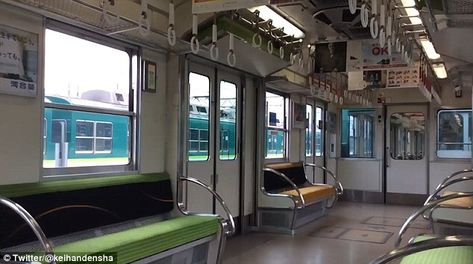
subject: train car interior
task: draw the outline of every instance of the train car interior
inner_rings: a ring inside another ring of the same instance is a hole
[[[175,264],[233,263],[408,264],[473,264],[473,169],[472,158],[473,0],[0,0],[0,263],[142,263]]]

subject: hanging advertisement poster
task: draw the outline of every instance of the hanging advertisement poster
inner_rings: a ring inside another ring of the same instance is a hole
[[[347,57],[346,59],[347,51],[347,42],[332,42],[328,43],[320,43],[316,44],[315,55],[315,73],[343,72],[345,72],[347,68]]]
[[[314,96],[323,100],[328,100],[329,94],[326,89],[326,75],[324,74],[312,74],[310,78],[310,82],[309,84],[313,92],[313,96]]]
[[[389,55],[387,46],[380,48],[379,41],[375,39],[376,40],[363,40],[362,43],[363,65],[363,69],[367,70],[371,70],[392,68],[407,67],[408,65],[402,58],[401,54],[394,51]]]
[[[0,25],[0,93],[4,93],[23,96],[35,97],[37,94],[37,78],[38,56],[38,35],[9,27],[8,26]]]
[[[271,4],[269,0],[192,0],[192,12],[195,14],[209,13],[225,11],[245,8],[249,8],[258,6]]]
[[[387,74],[386,70],[371,70],[369,71],[364,71],[363,74],[363,80],[365,83],[365,88],[371,89],[386,88],[386,84]]]
[[[356,71],[362,71],[363,61],[361,44],[362,46],[362,41],[357,40],[355,41],[348,41],[347,44],[347,55],[346,70],[347,72]]]
[[[414,87],[418,87],[420,83],[420,71],[419,64],[417,64],[412,67],[401,68],[395,69],[388,69],[388,81],[387,88],[399,88]]]

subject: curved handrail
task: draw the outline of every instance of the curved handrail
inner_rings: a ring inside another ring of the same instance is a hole
[[[227,224],[229,220],[230,224],[230,229],[227,229],[225,232],[226,235],[230,235],[234,234],[236,230],[235,225],[235,223],[232,215],[228,207],[222,197],[209,186],[195,178],[189,177],[180,177],[181,182],[182,181],[187,181],[195,184],[202,187],[211,193],[220,204],[224,210],[226,214],[228,219],[226,220]],[[182,203],[178,203],[179,206],[178,206],[182,213],[187,214],[185,215],[194,214],[189,212],[182,209]]]
[[[344,190],[343,186],[334,173],[330,170],[323,166],[318,165],[310,163],[305,163],[305,166],[311,166],[309,167],[319,168],[327,172],[329,175],[334,181],[337,186],[338,187],[335,187],[337,191],[337,195],[339,196],[343,195]]]
[[[263,171],[265,171],[273,173],[282,178],[289,183],[292,187],[297,193],[299,197],[301,203],[301,207],[305,205],[305,201],[303,196],[296,184],[291,180],[284,174],[274,169],[270,168],[263,168]]]
[[[323,166],[318,165],[311,163],[305,163],[305,166],[311,166],[309,167],[319,168],[327,172],[330,177],[334,180],[335,186],[332,186],[335,188],[336,192],[336,193],[335,197],[333,201],[330,205],[326,205],[326,209],[327,207],[329,209],[334,207],[337,202],[339,197],[343,195],[344,190],[342,185],[340,181],[339,181],[334,173],[330,170]]]
[[[473,171],[473,169],[463,169],[465,170],[457,171],[453,173],[449,176],[444,179],[437,187],[436,190],[441,187],[441,186],[447,182],[452,178],[459,175],[466,173],[472,173]]]
[[[473,246],[473,237],[457,236],[449,236],[442,238],[435,238],[409,244],[401,248],[398,248],[370,262],[370,264],[384,264],[389,263],[393,260],[415,253],[427,250],[438,248],[458,246]]]
[[[458,198],[471,197],[473,197],[473,193],[457,193],[449,195],[448,195],[438,199],[439,200],[432,201],[426,205],[412,213],[402,226],[398,234],[398,236],[395,242],[395,247],[398,248],[402,240],[402,237],[405,232],[409,227],[410,223],[415,220],[418,216],[423,215],[424,212],[428,210],[436,207],[440,204],[446,201]]]
[[[466,176],[464,177],[463,177],[447,181],[438,186],[435,190],[427,199],[424,204],[425,205],[426,205],[431,201],[436,199],[439,197],[439,193],[446,188],[457,183],[473,180],[473,176]]]
[[[30,227],[33,231],[43,247],[46,254],[49,255],[53,255],[53,247],[42,230],[40,226],[33,216],[20,205],[9,199],[5,197],[0,196],[0,203],[6,206],[11,209],[25,221]],[[55,264],[54,258],[51,263]]]

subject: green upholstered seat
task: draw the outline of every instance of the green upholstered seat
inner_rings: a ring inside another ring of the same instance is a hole
[[[148,174],[138,174],[114,176],[106,176],[97,178],[72,179],[53,181],[47,181],[32,183],[26,183],[10,185],[0,185],[0,195],[10,198],[47,193],[72,191],[77,190],[83,190],[110,186],[114,186],[137,183],[155,182],[169,180],[169,175],[166,173],[152,173]]]
[[[458,246],[456,247],[452,247],[433,249],[413,254],[403,258],[401,264],[473,264],[473,247],[469,246]],[[433,238],[430,236],[420,236],[415,239],[416,242],[425,240]]]
[[[79,241],[55,247],[54,252],[68,254],[101,255],[101,253],[116,253],[117,259],[117,263],[128,263],[142,259],[179,246],[217,233],[219,226],[218,218],[213,216],[184,216],[131,229],[94,238]]]

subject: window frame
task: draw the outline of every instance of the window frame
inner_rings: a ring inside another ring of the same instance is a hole
[[[46,19],[44,30],[50,30],[92,42],[125,52],[129,56],[128,65],[129,80],[128,87],[128,110],[121,110],[90,107],[86,106],[58,104],[50,102],[46,102],[46,93],[43,94],[42,105],[43,118],[47,118],[44,113],[46,109],[58,110],[75,111],[86,113],[107,114],[120,116],[128,118],[128,164],[118,165],[96,165],[92,166],[88,165],[77,167],[56,167],[54,168],[41,166],[42,170],[41,174],[43,178],[73,178],[77,176],[106,176],[110,174],[125,173],[133,172],[138,170],[139,162],[137,145],[138,147],[139,137],[138,106],[141,100],[140,88],[142,75],[141,73],[143,60],[141,54],[141,48],[138,46],[78,27],[50,19]],[[110,154],[110,152],[100,152],[96,154]],[[112,151],[113,149],[113,131],[112,133]],[[46,54],[43,60],[47,60]],[[71,141],[77,139],[71,137]],[[94,151],[95,149],[95,138],[94,140]],[[43,161],[45,155],[43,154]]]
[[[265,89],[265,116],[264,139],[264,160],[268,162],[272,162],[285,161],[289,160],[289,147],[290,149],[289,135],[290,131],[289,126],[290,118],[289,111],[290,95],[275,90],[269,89]],[[284,103],[284,123],[283,121],[284,126],[283,128],[271,127],[268,126],[269,122],[269,114],[267,106],[267,100],[266,93],[271,93],[283,97]],[[280,132],[283,132],[284,136],[283,135],[284,141],[284,148],[283,157],[279,157],[271,158],[267,156],[268,137],[267,139],[268,130]]]
[[[440,142],[439,144],[440,136],[440,116],[441,112],[451,112],[468,111],[471,113],[472,117],[472,123],[470,123],[470,126],[473,126],[473,110],[470,108],[442,108],[437,110],[436,119],[436,127],[435,148],[435,158],[438,160],[443,160],[448,161],[446,160],[459,161],[470,161],[473,157],[473,136],[472,138],[472,142],[470,145],[471,150],[470,153],[470,157],[439,157],[438,154],[439,149],[438,149]],[[470,127],[471,131],[472,127]]]

